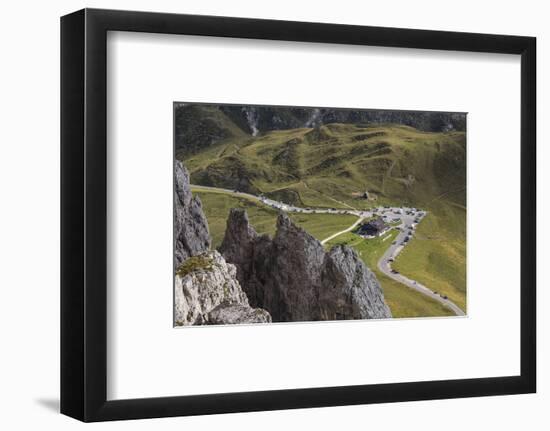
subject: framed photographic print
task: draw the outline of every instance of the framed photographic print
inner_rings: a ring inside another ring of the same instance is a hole
[[[61,368],[61,412],[84,421],[95,421],[528,393],[536,389],[535,302],[535,142],[536,39],[525,37],[218,17],[85,9],[61,18],[61,193],[62,197]]]

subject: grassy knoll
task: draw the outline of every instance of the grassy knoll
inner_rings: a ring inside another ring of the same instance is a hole
[[[355,249],[368,267],[374,271],[383,289],[386,301],[391,309],[393,317],[412,317],[441,316],[454,315],[451,311],[444,307],[439,303],[403,285],[388,277],[379,271],[377,265],[378,261],[393,240],[397,235],[397,231],[393,230],[390,233],[377,238],[367,240],[363,239],[352,233],[346,233],[332,240],[326,244],[327,249],[337,244],[347,244]]]
[[[213,246],[218,247],[222,242],[226,227],[226,221],[231,208],[241,208],[247,211],[251,224],[258,233],[266,233],[274,236],[276,228],[277,211],[258,202],[246,198],[234,196],[226,193],[199,191],[193,191],[201,199],[213,241]],[[291,213],[290,218],[314,237],[320,240],[328,237],[336,232],[346,229],[356,221],[357,217],[351,215],[317,214]]]

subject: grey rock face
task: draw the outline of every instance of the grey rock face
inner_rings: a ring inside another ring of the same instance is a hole
[[[274,130],[307,127],[315,127],[332,123],[343,123],[362,124],[370,126],[385,123],[393,123],[407,125],[424,131],[439,132],[444,132],[452,130],[466,131],[466,113],[443,112],[413,111],[372,110],[355,110],[332,108],[313,108],[223,105],[219,105],[219,109],[235,123],[248,133],[255,135],[259,133]],[[252,114],[254,120],[252,124],[250,120]]]
[[[366,267],[353,249],[347,246],[338,245],[332,248],[326,257],[322,273],[322,288],[319,298],[322,320],[337,320],[344,316],[352,316],[347,318],[355,319],[374,318],[382,318],[391,317],[391,313],[384,299],[380,285],[374,273]]]
[[[234,209],[232,209],[228,218],[227,227],[220,250],[226,256],[230,256],[232,263],[236,265],[237,269],[237,278],[242,279],[245,274],[249,274],[253,269],[253,260],[255,244],[257,241],[258,235],[252,226],[250,226],[248,217],[246,211]]]
[[[189,185],[189,175],[187,170],[180,161],[175,161],[175,192],[174,201],[175,223],[175,262],[177,267],[186,259],[209,249],[211,243],[207,221],[203,211],[201,202],[198,196],[193,197]]]
[[[176,325],[226,324],[235,323],[252,323],[271,322],[271,317],[266,311],[250,307],[247,297],[236,278],[236,270],[235,266],[226,262],[218,251],[208,251],[189,258],[179,267],[175,277],[175,313],[174,320]]]
[[[266,235],[259,236],[249,224],[246,212],[239,209],[233,209],[228,217],[226,233],[220,250],[228,262],[235,264],[237,268],[237,277],[253,306],[264,308],[271,314],[273,321],[299,321],[382,318],[391,317],[391,313],[385,302],[381,288],[375,276],[349,247],[336,247],[327,254],[320,242],[296,225],[284,214],[279,215],[277,223],[277,232],[273,240]]]
[[[234,304],[222,303],[208,314],[209,324],[238,324],[261,323],[271,323],[271,317],[267,311],[259,308],[252,308],[248,306],[240,304]]]
[[[321,269],[323,265],[325,254],[323,247],[318,241],[301,228],[297,226],[285,215],[281,214],[277,221],[277,230],[270,253],[272,255],[274,270],[271,277],[271,289],[278,288],[281,292],[279,305],[280,315],[283,320],[295,321],[316,320],[320,319],[317,296],[321,288]]]

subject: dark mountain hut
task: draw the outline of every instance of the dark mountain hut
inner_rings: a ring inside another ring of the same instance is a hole
[[[378,236],[382,234],[388,230],[389,226],[380,218],[375,219],[371,220],[366,223],[362,224],[357,231],[357,234],[364,236]]]

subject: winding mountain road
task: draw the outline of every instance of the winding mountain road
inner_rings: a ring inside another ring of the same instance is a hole
[[[207,186],[191,185],[192,190],[222,193],[244,198],[262,203],[273,208],[288,212],[294,212],[314,214],[338,214],[355,215],[359,218],[349,227],[322,240],[322,245],[338,236],[351,231],[365,219],[370,218],[375,214],[388,218],[398,218],[402,223],[397,227],[400,231],[378,262],[378,269],[387,276],[411,289],[416,291],[437,301],[452,311],[458,316],[465,316],[464,311],[449,299],[414,280],[410,279],[391,269],[391,263],[403,249],[406,243],[405,239],[413,236],[416,225],[426,216],[426,212],[418,211],[411,212],[408,208],[381,208],[376,212],[372,211],[351,209],[302,208],[276,201],[267,198],[233,190]]]
[[[400,231],[395,239],[383,255],[378,262],[378,269],[387,276],[416,291],[437,301],[447,308],[454,312],[458,316],[465,316],[464,311],[453,302],[444,296],[433,291],[420,283],[401,274],[391,269],[391,263],[404,248],[406,238],[413,235],[415,223],[415,219],[420,221],[425,217],[426,213],[420,213],[423,215],[411,215],[403,214],[401,217],[402,223],[399,227]]]

